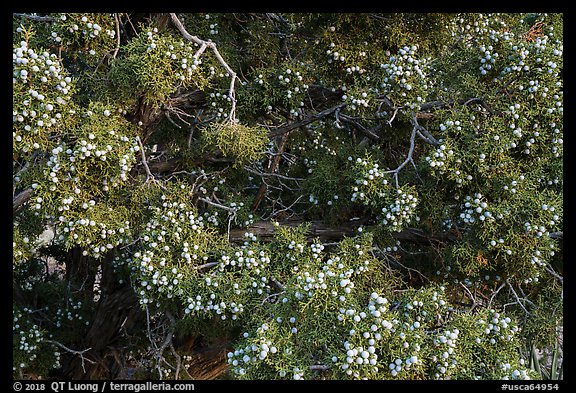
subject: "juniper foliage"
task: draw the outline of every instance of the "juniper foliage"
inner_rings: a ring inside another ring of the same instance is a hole
[[[230,13],[200,14],[13,14],[13,374],[15,378],[302,379],[525,379],[563,376],[563,15],[542,13],[492,14],[376,14],[248,14]]]

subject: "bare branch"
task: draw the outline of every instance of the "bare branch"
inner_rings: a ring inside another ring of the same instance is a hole
[[[452,100],[446,101],[431,101],[423,104],[418,108],[422,111],[425,111],[438,108],[440,109],[454,106],[455,104],[466,105],[471,103],[478,102],[482,105],[484,99],[476,97],[472,97],[470,98],[463,99],[456,101]]]
[[[562,240],[563,238],[563,232],[561,231],[559,232],[555,232],[549,233],[549,237],[553,239],[558,239]]]
[[[563,277],[561,276],[557,273],[554,270],[549,264],[546,264],[545,266],[545,270],[549,273],[555,278],[562,284],[563,284]]]
[[[394,112],[392,116],[388,121],[388,123],[391,127],[393,121],[395,118],[398,112],[398,110],[401,108],[394,108]]]
[[[461,283],[460,282],[460,286],[462,286],[462,287],[468,295],[472,302],[473,303],[471,308],[470,311],[471,311],[476,307],[478,303],[469,289],[465,284]]]
[[[325,371],[330,369],[330,367],[326,365],[321,365],[321,364],[319,365],[312,365],[309,367],[311,371]]]
[[[173,335],[176,322],[174,317],[171,313],[170,311],[165,311],[165,314],[170,321],[170,325],[168,329],[168,332],[166,336],[159,349],[160,351],[160,355],[162,354],[166,347],[168,347],[172,342]]]
[[[19,13],[13,13],[13,16],[18,17],[23,17],[34,21],[43,22],[56,22],[57,18],[49,16],[40,16],[27,14]]]
[[[116,28],[117,44],[113,54],[113,58],[117,58],[116,57],[120,49],[121,42],[120,33],[120,26],[118,15],[117,13],[114,13],[115,22]]]
[[[199,57],[204,52],[206,48],[210,48],[218,61],[224,68],[231,78],[228,96],[231,100],[232,106],[229,116],[229,120],[233,122],[237,121],[235,114],[236,107],[235,90],[235,82],[237,78],[237,75],[222,57],[217,48],[215,43],[210,41],[206,41],[199,38],[188,33],[186,29],[175,13],[169,13],[172,21],[176,27],[184,37],[186,39],[199,45],[200,45],[200,49],[196,52],[195,57]]]
[[[281,155],[284,151],[285,145],[289,135],[289,132],[287,132],[282,135],[281,141],[278,147],[278,155],[276,155],[271,163],[269,163],[269,173],[275,173],[280,163]],[[263,177],[262,178],[262,184],[259,189],[254,199],[254,201],[251,207],[251,211],[256,211],[263,199],[267,192],[268,186]]]
[[[378,98],[390,108],[394,110],[392,117],[388,120],[387,121],[388,125],[392,127],[392,123],[396,116],[399,110],[404,108],[403,106],[401,107],[397,107],[391,102],[389,98],[385,96],[382,96]],[[380,104],[377,113],[380,113],[382,104]]]
[[[230,236],[231,222],[235,219],[237,211],[237,209],[219,204],[212,201],[206,198],[200,198],[198,199],[208,204],[225,210],[229,212],[227,228],[227,238],[229,242],[230,240]]]
[[[207,42],[199,38],[188,33],[187,31],[175,13],[170,13],[170,15],[171,19],[177,28],[186,39],[199,45],[204,45],[208,46]]]
[[[205,51],[208,46],[204,41],[196,53],[195,52],[194,57],[199,58]]]
[[[503,287],[506,286],[506,283],[502,283],[494,292],[491,297],[488,304],[488,307],[491,307],[491,305],[494,299]]]
[[[318,237],[321,241],[340,240],[345,237],[353,237],[358,235],[358,228],[362,226],[367,230],[371,229],[365,226],[366,220],[361,219],[342,223],[336,226],[331,226],[319,221],[287,220],[279,221],[277,225],[270,221],[259,221],[255,222],[246,228],[235,228],[231,230],[231,242],[240,243],[244,241],[244,233],[251,232],[262,241],[270,241],[273,237],[274,233],[278,230],[278,226],[287,227],[296,227],[303,224],[310,224],[307,241],[312,241]],[[394,232],[391,234],[396,240],[409,242],[429,246],[440,245],[458,240],[458,238],[453,232],[431,233],[429,234],[420,229],[414,228],[407,228],[399,232]]]
[[[292,130],[306,125],[323,118],[337,111],[346,106],[346,104],[339,104],[339,105],[326,109],[318,113],[308,116],[300,121],[290,123],[282,126],[276,127],[276,129],[270,133],[270,136],[273,137],[286,133]]]
[[[145,169],[147,176],[145,183],[146,183],[150,180],[155,181],[155,179],[150,170],[147,161],[144,149],[144,147],[141,140],[139,136],[136,137],[138,143],[139,143],[142,159],[142,163]]]
[[[370,139],[376,142],[380,141],[380,136],[374,133],[374,131],[378,129],[379,127],[374,128],[372,129],[368,129],[358,122],[354,120],[351,116],[341,114],[340,117],[345,121],[353,125],[363,133]]]
[[[525,299],[521,299],[516,292],[511,284],[507,279],[506,282],[508,285],[513,294],[517,301],[517,303],[524,311],[528,316],[533,316],[526,308],[523,304],[523,302],[527,302],[532,303]]]
[[[163,373],[161,365],[163,363],[174,369],[179,373],[180,365],[180,359],[175,352],[173,345],[173,339],[176,323],[175,318],[170,311],[165,311],[164,314],[170,322],[166,329],[166,333],[162,343],[158,346],[152,332],[150,324],[150,315],[148,306],[146,306],[146,317],[147,335],[153,350],[153,354],[156,360],[156,368],[158,371],[160,379],[163,377]],[[178,362],[178,367],[175,367],[167,362],[163,355],[164,351],[169,347],[171,348]]]
[[[417,128],[416,132],[426,143],[431,144],[436,146],[441,144],[440,143],[440,142],[430,134],[428,130],[427,130],[417,122],[417,116],[414,116],[414,120],[413,121],[417,124]]]
[[[231,214],[235,214],[236,213],[236,209],[216,203],[206,198],[200,198],[198,199],[208,204],[218,208],[223,209],[227,211]]]
[[[176,127],[180,129],[183,127],[174,122],[170,116],[170,112],[168,111],[166,111],[165,114],[166,118]]]
[[[176,351],[172,342],[170,344],[170,348],[172,353],[176,359],[177,365],[176,364],[175,376],[175,380],[178,380],[179,378],[180,371],[181,367],[181,357]]]
[[[45,340],[46,342],[57,346],[72,354],[80,356],[83,371],[86,373],[85,366],[85,361],[87,361],[92,364],[95,364],[96,362],[92,360],[85,357],[84,354],[85,353],[91,350],[93,348],[89,348],[80,351],[71,349],[57,341],[51,340],[47,339],[49,340]]]
[[[220,263],[218,262],[211,262],[207,263],[193,267],[197,270],[201,270],[207,268],[213,267],[218,265]]]
[[[407,270],[409,275],[411,276],[410,272],[414,272],[418,274],[420,277],[426,281],[430,280],[422,273],[418,270],[413,268],[408,267],[401,263],[398,258],[395,258],[392,256],[387,252],[383,250],[378,247],[374,247],[371,251],[376,251],[381,255],[386,258],[387,261],[398,265],[403,268]]]
[[[273,293],[267,296],[261,301],[260,305],[263,305],[267,301],[272,298],[276,296],[278,296],[284,293],[284,291],[280,291],[282,292],[274,293]]]
[[[267,13],[265,14],[268,19],[276,21],[289,25],[290,23],[288,20],[281,15],[274,13]]]
[[[274,283],[274,285],[282,291],[284,291],[284,287],[280,282],[273,278],[269,279]]]
[[[31,197],[33,191],[32,187],[27,189],[21,192],[13,198],[13,214],[17,211],[19,207],[28,201]]]
[[[398,174],[402,168],[412,161],[414,159],[412,158],[413,154],[415,145],[415,137],[419,126],[416,120],[414,112],[412,114],[413,126],[412,133],[410,139],[410,146],[409,151],[407,157],[404,162],[399,165],[396,169],[384,172],[385,173],[392,173],[396,183],[396,187],[399,188],[398,178]]]
[[[293,203],[286,207],[281,204],[282,209],[273,211],[270,215],[270,219],[272,217],[278,216],[281,213],[289,210],[297,203],[299,202],[302,197],[303,199],[303,195],[299,195],[298,197]]]

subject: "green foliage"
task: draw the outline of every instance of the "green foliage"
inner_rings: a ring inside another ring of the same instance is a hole
[[[13,16],[13,377],[18,378],[60,377],[70,371],[66,365],[85,359],[120,359],[119,364],[135,367],[135,378],[190,378],[199,354],[188,343],[198,340],[226,350],[225,378],[252,379],[562,379],[563,344],[563,15],[540,13],[252,14],[175,14],[190,35],[182,34],[168,14],[22,14]],[[95,328],[115,321],[92,321],[125,290],[133,291],[135,302],[124,326],[112,326],[117,341],[102,343],[102,351],[86,350]],[[101,372],[88,361],[90,377]]]
[[[558,343],[558,336],[559,330],[563,329],[563,318],[562,289],[556,283],[548,281],[541,284],[543,288],[536,298],[535,301],[538,307],[534,309],[533,313],[523,328],[522,334],[531,342],[534,348],[555,348]]]
[[[13,55],[13,88],[14,92],[13,111],[13,150],[16,157],[20,156],[24,159],[28,158],[38,150],[42,151],[49,148],[53,145],[49,138],[64,130],[69,123],[74,121],[75,108],[72,98],[75,92],[75,83],[56,55],[40,47],[28,47],[28,41],[34,33],[34,28],[18,27],[15,36],[22,40],[14,44]]]
[[[135,162],[134,153],[140,149],[133,137],[133,130],[131,125],[98,103],[94,103],[83,115],[82,122],[78,129],[71,131],[71,140],[64,140],[53,149],[41,176],[31,185],[35,192],[35,204],[32,208],[41,218],[56,220],[59,224],[56,231],[57,238],[67,249],[76,245],[84,247],[86,252],[98,257],[102,253],[127,240],[130,235],[129,210],[118,201],[115,192],[126,182],[128,173]],[[124,218],[119,226],[117,221],[123,214]]]
[[[198,272],[194,267],[208,260],[208,255],[218,242],[218,238],[212,229],[205,224],[204,220],[190,204],[190,198],[184,184],[175,184],[157,196],[156,201],[148,206],[150,213],[147,222],[141,230],[141,241],[136,251],[124,261],[132,267],[136,288],[141,288],[137,293],[143,305],[149,304],[160,306],[160,302],[165,300],[169,301],[175,296],[180,296],[185,292],[178,283],[180,282],[193,281],[198,278]]]
[[[444,294],[444,287],[430,287],[419,290],[411,289],[392,301],[375,291],[368,295],[369,302],[346,300],[347,308],[332,308],[330,299],[338,296],[337,288],[354,288],[354,281],[331,275],[330,263],[322,272],[327,273],[327,283],[333,295],[327,298],[311,295],[298,297],[299,303],[287,296],[282,301],[282,308],[276,307],[267,322],[243,334],[244,338],[228,357],[233,372],[240,378],[287,378],[294,379],[313,378],[317,372],[330,379],[395,379],[493,379],[506,377],[510,379],[528,379],[535,376],[527,367],[525,360],[517,352],[516,333],[520,330],[509,317],[488,308],[477,314],[452,313]],[[305,275],[312,278],[312,287],[316,287],[314,281],[323,278],[323,275]],[[328,366],[320,367],[313,365],[314,361]],[[346,263],[337,256],[335,262]],[[329,277],[338,277],[333,284]],[[365,293],[358,296],[358,300],[366,297]],[[304,330],[310,334],[301,335]]]
[[[50,37],[53,39],[53,45],[67,48],[67,53],[70,57],[69,61],[74,61],[82,56],[84,62],[90,66],[96,66],[105,57],[113,51],[117,44],[117,32],[113,14],[61,13],[63,14],[52,14],[57,21],[51,25]]]
[[[274,67],[258,68],[252,70],[251,74],[253,79],[251,85],[245,85],[240,92],[239,98],[242,103],[240,110],[251,116],[269,113],[280,108],[287,111],[287,114],[291,117],[295,117],[302,112],[302,107],[304,107],[310,78],[303,62],[284,62]]]
[[[203,131],[203,141],[207,148],[219,149],[224,157],[233,158],[235,167],[236,167],[259,160],[263,156],[268,139],[267,131],[263,128],[255,127],[251,127],[238,123],[226,121],[222,123],[212,123],[211,126]]]
[[[179,89],[193,86],[201,89],[208,81],[207,73],[203,69],[202,61],[196,53],[198,49],[195,45],[165,33],[160,33],[156,27],[145,28],[124,47],[126,55],[114,61],[110,69],[110,82],[112,86],[112,91],[109,97],[119,104],[137,103],[140,98],[143,103],[154,108],[161,106],[171,95]]]
[[[47,376],[51,369],[56,369],[60,367],[60,352],[54,349],[49,345],[45,344],[46,331],[38,326],[30,317],[33,311],[26,308],[21,309],[14,308],[13,313],[13,374],[14,378],[20,378],[26,370],[31,370],[39,376]]]

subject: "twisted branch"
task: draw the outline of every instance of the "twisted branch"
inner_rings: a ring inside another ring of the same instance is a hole
[[[47,339],[49,340],[45,340],[46,342],[57,346],[63,349],[69,353],[80,356],[82,368],[84,372],[85,373],[86,373],[85,366],[85,361],[87,361],[92,364],[95,364],[96,362],[85,357],[84,354],[85,353],[91,350],[93,348],[88,348],[84,350],[80,351],[71,349],[57,341],[51,340]]]
[[[186,39],[199,45],[200,47],[194,56],[199,57],[207,48],[211,49],[219,63],[223,66],[231,78],[228,96],[231,100],[232,106],[228,119],[233,122],[237,122],[235,115],[236,104],[235,91],[235,82],[237,78],[237,75],[222,57],[217,48],[215,43],[210,41],[206,41],[199,38],[188,33],[186,29],[175,13],[170,13],[171,20],[183,36]]]

